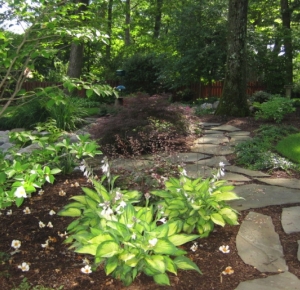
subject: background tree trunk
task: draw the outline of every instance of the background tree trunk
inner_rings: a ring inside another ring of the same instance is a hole
[[[109,0],[108,4],[107,17],[107,35],[109,36],[108,43],[106,46],[106,56],[107,60],[110,60],[111,56],[111,45],[112,27],[112,14],[113,0]]]
[[[130,44],[130,31],[131,13],[131,7],[130,0],[126,0],[125,7],[125,39],[125,46],[129,46]]]
[[[84,45],[82,44],[72,43],[71,46],[71,50],[69,59],[69,63],[67,72],[67,76],[71,77],[72,78],[79,78],[81,75],[82,70],[84,62],[83,63],[84,51]],[[80,6],[79,11],[79,12],[82,11],[86,10],[86,9],[89,4],[89,0],[76,0],[76,3],[80,3],[85,4]]]
[[[289,1],[287,0],[282,0],[280,1],[281,9],[282,20],[283,32],[283,38],[285,57],[285,85],[292,85],[293,83],[293,50],[292,43],[291,22],[291,18],[292,10],[289,6]]]
[[[249,114],[249,110],[247,102],[246,91],[247,87],[246,68],[247,57],[246,54],[246,40],[247,20],[248,0],[230,0],[229,4],[228,23],[229,27],[228,34],[228,44],[225,81],[222,95],[220,102],[215,114],[217,115],[236,116],[246,116]]]
[[[163,0],[157,0],[156,7],[155,21],[154,30],[154,38],[159,38],[161,25],[162,9],[163,4]]]

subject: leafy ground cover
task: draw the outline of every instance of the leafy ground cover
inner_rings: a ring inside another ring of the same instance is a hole
[[[300,134],[298,133],[299,134],[294,134],[290,135],[283,139],[277,144],[276,148],[278,152],[287,157],[291,160],[299,164],[300,162]]]
[[[105,275],[103,268],[99,268],[96,272],[85,274],[80,271],[88,260],[92,261],[90,256],[76,254],[68,250],[67,246],[62,243],[66,237],[65,230],[72,219],[60,217],[56,213],[69,202],[69,198],[76,195],[82,194],[81,186],[89,187],[90,185],[81,173],[75,172],[69,175],[58,176],[54,185],[47,184],[43,189],[43,195],[36,194],[19,208],[13,207],[1,212],[0,220],[1,224],[0,233],[0,289],[9,290],[19,285],[26,276],[29,285],[40,285],[57,289],[62,286],[66,289],[126,289],[120,282]],[[197,264],[203,273],[202,275],[192,271],[179,271],[178,276],[170,275],[171,286],[159,286],[153,283],[152,278],[141,274],[128,289],[144,289],[148,290],[161,289],[165,290],[172,289],[218,289],[233,290],[242,281],[270,276],[272,273],[261,273],[251,266],[245,264],[238,256],[235,244],[235,238],[240,226],[227,226],[223,228],[217,226],[214,231],[209,237],[198,240],[198,247],[195,251],[191,250],[193,243],[187,243],[181,247],[188,252],[188,257]],[[280,219],[282,206],[274,206],[253,210],[271,216],[277,232],[283,245],[284,253],[290,272],[300,278],[299,262],[297,258],[297,242],[300,238],[300,234],[294,234],[286,235],[282,229]],[[217,118],[210,115],[200,117],[198,121],[220,122],[236,126],[244,130],[250,131],[254,135],[256,130],[262,124],[252,118]],[[293,171],[288,174],[284,171],[277,169],[272,172],[273,177],[300,178],[299,173]],[[283,121],[299,128],[299,117],[295,114]],[[13,240],[21,241],[20,251],[16,254],[11,246]],[[222,272],[230,265],[235,272],[230,275],[223,275]],[[18,267],[24,262],[28,263],[30,270],[24,272]],[[224,253],[219,250],[222,245],[229,246],[230,253]],[[233,165],[237,156],[233,154],[227,157]],[[240,223],[249,211],[242,211],[239,217]],[[101,177],[101,172],[94,172]],[[44,245],[48,239],[48,246]],[[46,227],[41,227],[42,223]]]

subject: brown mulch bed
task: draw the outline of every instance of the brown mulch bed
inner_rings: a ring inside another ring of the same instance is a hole
[[[12,207],[12,215],[6,215],[7,210],[1,212],[0,221],[0,289],[5,290],[11,289],[21,283],[22,279],[26,277],[32,286],[41,285],[54,288],[64,285],[64,289],[96,289],[126,289],[119,281],[106,276],[102,268],[89,275],[83,274],[80,270],[83,266],[82,259],[86,257],[92,261],[91,257],[75,254],[66,247],[62,242],[64,238],[59,236],[58,232],[63,233],[70,222],[71,218],[63,218],[56,215],[49,215],[50,210],[58,211],[69,202],[70,197],[81,193],[80,187],[71,187],[76,181],[82,186],[89,186],[86,180],[80,172],[65,176],[58,176],[54,185],[44,185],[44,192],[42,196],[36,194],[25,202],[20,208]],[[241,281],[267,277],[275,273],[262,273],[253,267],[244,263],[239,256],[236,248],[235,239],[240,226],[225,226],[224,228],[216,227],[215,231],[207,238],[198,240],[199,247],[195,253],[190,250],[192,243],[185,244],[185,249],[190,257],[199,267],[203,273],[203,276],[191,271],[179,271],[178,276],[170,275],[171,286],[165,287],[160,287],[153,282],[151,278],[141,274],[128,289],[143,290],[171,289],[180,290],[194,289],[203,290],[213,289],[234,290]],[[281,215],[283,207],[296,206],[290,205],[272,206],[251,210],[271,216],[275,229],[279,236],[284,250],[284,256],[290,271],[300,279],[300,263],[297,259],[297,240],[300,240],[300,233],[292,234],[285,234],[281,225]],[[220,118],[213,116],[205,116],[200,118],[201,121],[226,123],[252,132],[259,127],[260,123],[250,118]],[[13,250],[10,246],[13,239],[21,240],[22,244],[19,253],[11,256],[10,254]],[[296,114],[284,121],[299,128],[299,118]],[[22,262],[30,263],[30,270],[26,273],[17,268]],[[221,274],[228,265],[234,269],[234,274],[225,276]],[[218,250],[221,245],[229,245],[230,253],[225,255]],[[296,174],[290,176],[280,171],[275,171],[272,176],[296,177],[300,177]],[[53,228],[39,228],[39,221],[45,223],[52,222]],[[242,222],[249,210],[240,212],[239,222]],[[45,249],[41,246],[47,239],[51,240],[49,247]],[[26,215],[22,212],[26,206],[30,208],[31,214]],[[58,195],[61,188],[66,192],[66,196]]]

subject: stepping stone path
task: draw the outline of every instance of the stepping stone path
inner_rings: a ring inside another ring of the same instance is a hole
[[[214,123],[200,123],[204,131],[204,136],[196,140],[192,146],[190,152],[174,154],[166,157],[171,163],[184,163],[188,177],[210,177],[213,169],[218,167],[220,162],[225,163],[225,179],[230,183],[235,185],[235,192],[244,199],[230,202],[231,206],[239,211],[254,208],[258,208],[273,205],[300,203],[300,181],[288,179],[273,179],[268,175],[259,171],[253,171],[230,165],[225,156],[233,153],[235,145],[251,138],[249,133],[233,126]],[[289,272],[284,258],[281,244],[270,217],[265,215],[250,211],[242,223],[236,238],[236,244],[238,253],[243,261],[263,272],[271,272],[275,275],[264,278],[241,282],[235,290],[284,290],[300,290],[300,281],[296,276]],[[281,222],[284,231],[288,234],[300,231],[300,207],[288,207],[283,209]],[[112,166],[124,168],[135,171],[148,166],[153,166],[154,161],[151,156],[144,156],[138,160],[126,159],[120,159],[112,162]],[[8,137],[8,131],[0,131],[0,150],[4,151],[11,146]],[[92,166],[96,168],[101,166],[99,159],[93,162]],[[298,241],[298,259],[300,262],[300,241]],[[83,134],[86,129],[79,129],[78,134]],[[90,119],[89,123],[97,122],[97,119]],[[259,180],[262,184],[250,183]]]

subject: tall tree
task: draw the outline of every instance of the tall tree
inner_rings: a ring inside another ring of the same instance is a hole
[[[154,34],[154,38],[159,38],[161,25],[162,13],[163,0],[156,0],[156,10],[155,17]]]
[[[113,5],[113,0],[109,0],[108,2],[107,17],[107,34],[109,38],[108,43],[106,45],[106,56],[107,60],[110,60],[111,56],[111,47],[112,29],[112,23],[113,19],[112,15]]]
[[[246,69],[247,58],[246,49],[247,21],[248,0],[229,0],[228,23],[228,47],[227,51],[226,74],[222,96],[215,114],[217,115],[238,116],[246,116],[249,114],[249,110],[247,102],[246,91],[247,86]]]
[[[68,68],[67,73],[68,76],[72,78],[80,78],[84,62],[83,60],[84,56],[84,45],[81,41],[81,43],[73,42],[71,45],[71,49]],[[74,0],[77,1],[75,2],[80,4],[78,11],[78,13],[85,11],[86,11],[87,7],[89,4],[89,0]]]
[[[125,7],[125,39],[124,37],[125,46],[129,46],[131,41],[130,40],[130,32],[131,14],[131,5],[130,0],[126,0]]]

